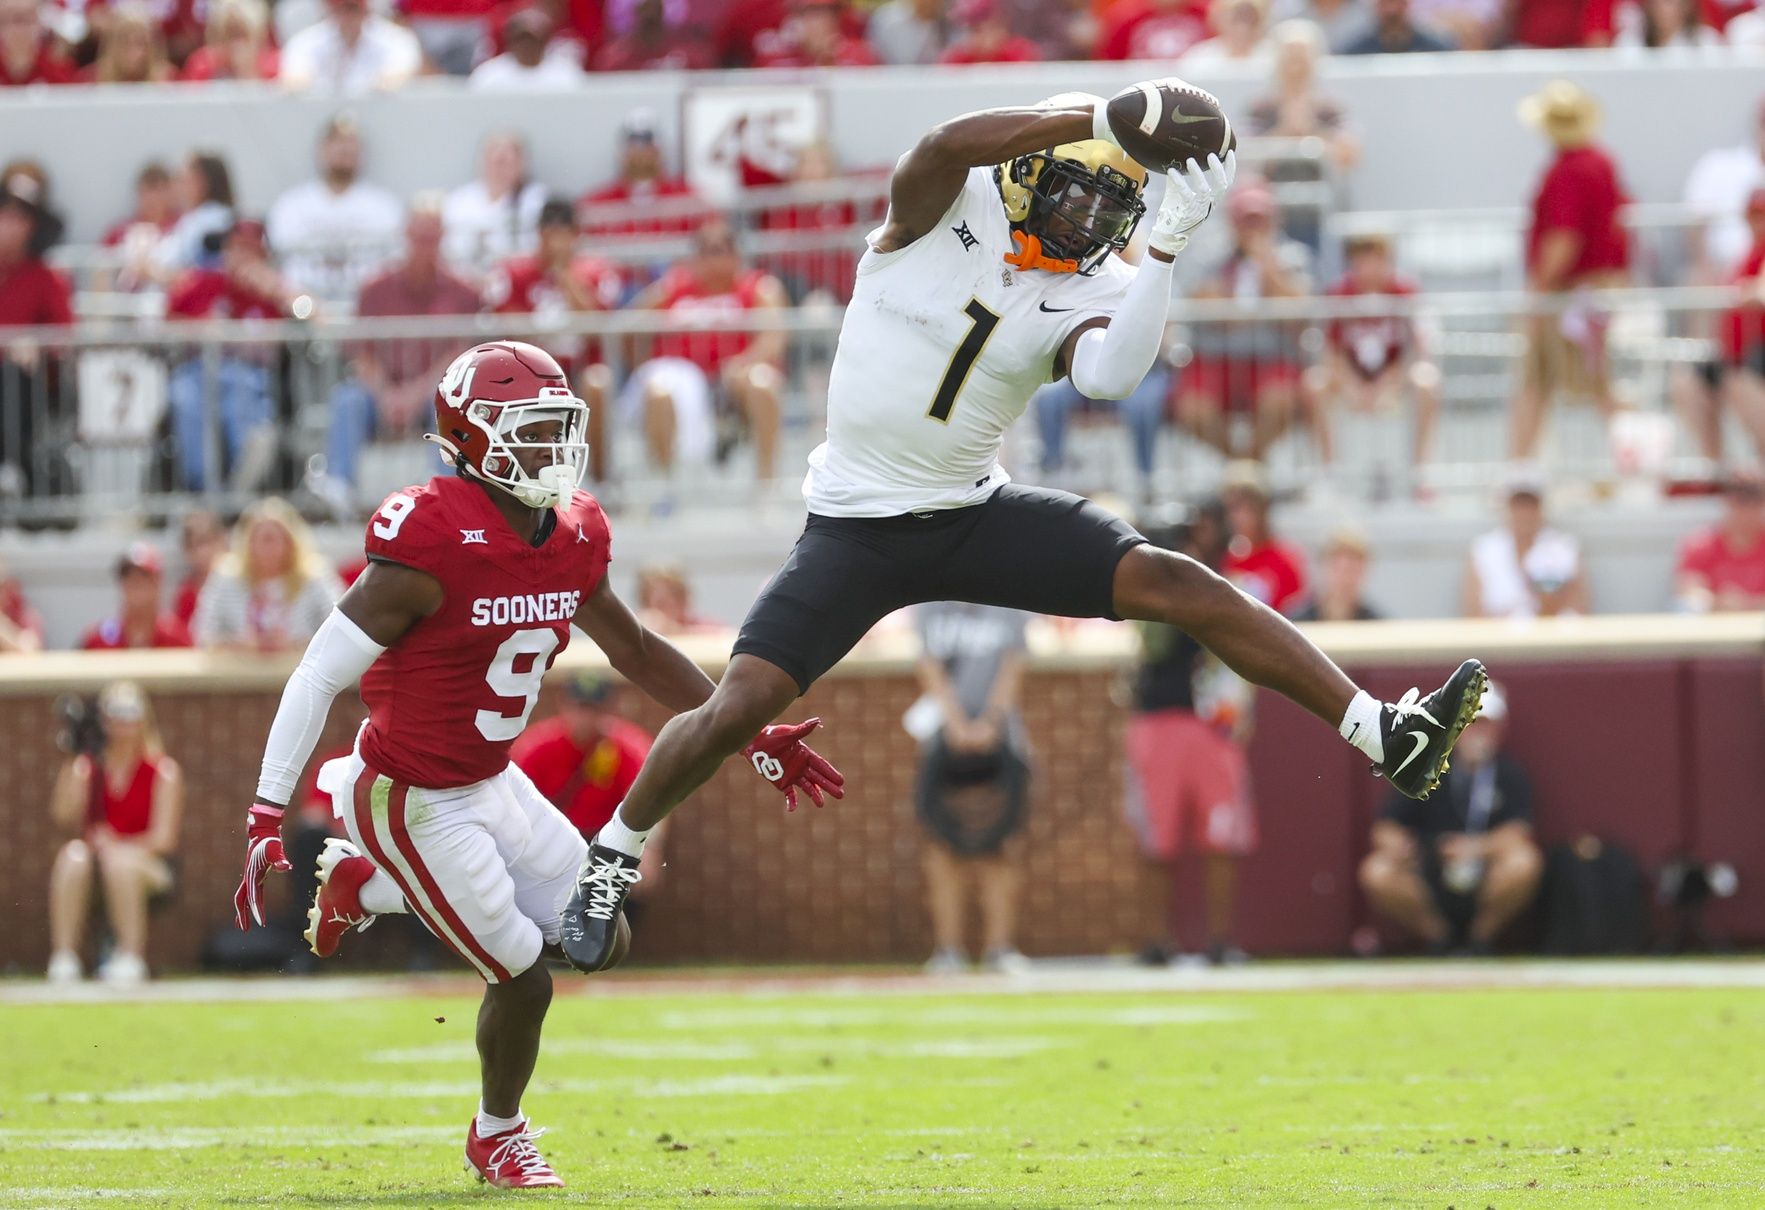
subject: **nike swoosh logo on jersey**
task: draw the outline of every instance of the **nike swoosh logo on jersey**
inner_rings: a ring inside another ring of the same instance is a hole
[[[1039,310],[1049,313],[1059,313],[1070,312],[1077,308],[1055,308],[1049,307],[1045,301],[1039,303]]]
[[[1418,730],[1406,733],[1415,740],[1415,745],[1411,753],[1393,772],[1393,776],[1397,776],[1420,755],[1427,745],[1428,739],[1426,732]]]

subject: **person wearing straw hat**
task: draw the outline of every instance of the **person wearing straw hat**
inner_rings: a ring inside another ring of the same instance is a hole
[[[1510,453],[1517,459],[1532,459],[1539,444],[1546,408],[1559,391],[1587,397],[1608,420],[1616,409],[1607,375],[1605,340],[1609,314],[1593,292],[1625,284],[1630,251],[1619,213],[1628,200],[1613,156],[1593,142],[1600,122],[1600,107],[1590,93],[1572,82],[1557,79],[1520,102],[1520,120],[1540,132],[1557,150],[1534,197],[1526,248],[1527,283],[1538,306],[1548,309],[1524,319],[1527,345],[1513,407]]]
[[[1461,737],[1452,769],[1443,777],[1439,793],[1425,802],[1393,795],[1372,830],[1372,849],[1359,868],[1360,885],[1376,911],[1423,940],[1432,953],[1488,954],[1500,932],[1532,902],[1542,874],[1543,858],[1532,834],[1532,794],[1529,779],[1516,762],[1500,750],[1509,710],[1500,686],[1489,683],[1477,715]]]

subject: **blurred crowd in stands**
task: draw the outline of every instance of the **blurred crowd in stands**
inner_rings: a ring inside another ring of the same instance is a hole
[[[568,88],[586,72],[664,69],[861,67],[882,64],[965,64],[1051,60],[1175,59],[1179,69],[1264,60],[1275,52],[1270,27],[1293,17],[1316,22],[1334,53],[1363,54],[1525,48],[1613,47],[1623,52],[1765,45],[1765,18],[1753,0],[883,0],[321,0],[120,0],[0,0],[0,85],[245,80],[353,94],[398,87],[424,73],[469,77],[475,88],[534,90]]]

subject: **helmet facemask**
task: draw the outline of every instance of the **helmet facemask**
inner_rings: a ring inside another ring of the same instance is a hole
[[[565,387],[543,387],[536,398],[502,403],[482,400],[472,402],[463,410],[467,420],[486,434],[489,444],[479,467],[466,467],[474,475],[511,493],[520,503],[534,509],[551,508],[563,501],[579,485],[587,466],[589,447],[586,440],[587,404]],[[522,465],[516,451],[551,450],[555,459],[530,475]],[[523,440],[523,434],[550,422],[558,422],[562,427],[554,441]]]
[[[1048,153],[1032,153],[1002,166],[1013,182],[1023,190],[1026,213],[1011,216],[1018,228],[1039,241],[1041,255],[1051,261],[1073,261],[1079,274],[1093,274],[1111,252],[1118,252],[1126,246],[1145,210],[1138,181],[1108,164],[1092,166]]]

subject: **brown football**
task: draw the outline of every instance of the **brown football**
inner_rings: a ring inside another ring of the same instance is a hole
[[[1237,145],[1236,135],[1217,98],[1205,90],[1173,76],[1129,86],[1107,102],[1107,120],[1117,140],[1129,155],[1153,172],[1162,172],[1193,160],[1204,164],[1209,153],[1223,157]]]

